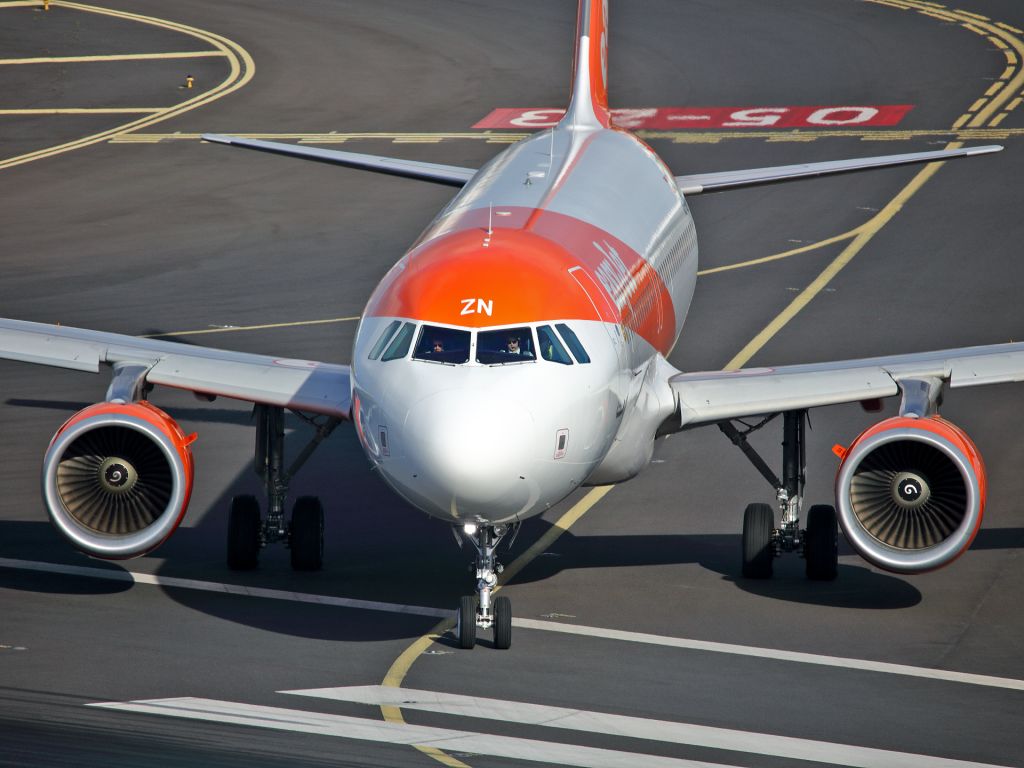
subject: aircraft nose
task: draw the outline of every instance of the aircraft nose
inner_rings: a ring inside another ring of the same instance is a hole
[[[405,433],[414,462],[421,469],[421,480],[435,487],[449,510],[461,519],[479,518],[493,520],[512,515],[528,506],[534,482],[530,475],[531,453],[535,445],[535,429],[534,420],[526,404],[512,395],[479,390],[451,389],[435,393],[421,400],[408,413]]]

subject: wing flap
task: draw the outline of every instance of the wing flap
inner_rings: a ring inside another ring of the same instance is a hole
[[[476,173],[475,169],[417,161],[298,145],[214,134],[203,134],[202,138],[206,141],[315,161],[355,168],[458,187],[464,186]]]
[[[140,363],[149,367],[146,377],[147,382],[201,393],[284,407],[348,419],[351,405],[350,369],[346,366],[311,361],[286,359],[55,325],[0,319],[0,358],[93,372],[97,372],[101,363],[111,365],[124,362]]]
[[[675,179],[681,193],[685,195],[693,195],[730,189],[778,183],[791,180],[839,174],[863,170],[947,160],[997,152],[1004,148],[999,145],[986,145],[953,150],[943,150],[811,163],[679,176]]]

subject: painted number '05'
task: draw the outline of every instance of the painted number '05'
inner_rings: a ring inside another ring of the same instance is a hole
[[[491,316],[493,311],[493,300],[486,300],[479,298],[461,299],[462,309],[459,315],[484,314]]]

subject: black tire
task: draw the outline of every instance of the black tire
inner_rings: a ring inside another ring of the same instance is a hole
[[[804,546],[804,555],[806,563],[806,575],[808,579],[819,581],[828,581],[835,580],[837,576],[838,538],[838,528],[835,509],[828,505],[813,505],[808,512]]]
[[[463,596],[460,601],[456,631],[459,647],[466,650],[474,648],[476,640],[476,623],[477,609],[476,598],[472,596]]]
[[[232,498],[228,526],[227,549],[227,564],[231,570],[254,570],[258,565],[261,521],[259,504],[254,496],[244,495]]]
[[[324,510],[319,498],[311,496],[299,497],[294,506],[290,528],[290,536],[291,564],[293,569],[299,571],[319,571],[323,564],[324,528]]]
[[[496,598],[493,605],[494,619],[494,648],[503,650],[509,649],[511,645],[512,621],[512,613],[511,602],[508,597],[502,596]]]
[[[766,579],[771,578],[773,571],[774,550],[771,542],[774,525],[774,512],[768,504],[752,503],[747,506],[744,515],[742,542],[742,574],[745,578],[758,579]]]

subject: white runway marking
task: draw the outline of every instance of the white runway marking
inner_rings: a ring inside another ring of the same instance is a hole
[[[775,649],[672,637],[527,619],[514,619],[513,624],[517,627],[587,636],[620,641],[736,655],[764,658],[774,660],[843,668],[847,669],[923,678],[956,683],[976,685],[1024,691],[1024,680],[960,672],[844,657],[838,657]]]
[[[121,703],[100,703],[88,705],[108,709],[209,721],[383,743],[432,747],[451,753],[471,753],[539,763],[594,768],[737,768],[720,764],[488,734],[373,720],[369,719],[197,698],[186,697]]]
[[[98,579],[184,589],[311,604],[440,618],[453,616],[454,612],[435,608],[295,592],[155,575],[124,570],[117,570],[0,558],[0,567],[51,573]]]
[[[772,660],[914,677],[949,682],[1024,691],[1024,680],[851,658],[822,655],[776,649],[697,640],[523,618],[516,618],[512,623],[517,628],[577,635],[616,641],[761,658]],[[161,576],[129,571],[0,558],[0,567],[149,585],[354,609],[378,611],[435,618],[453,618],[455,611],[438,608],[373,601]]]
[[[634,738],[862,768],[965,768],[984,764],[923,755],[759,733],[534,704],[428,691],[381,686],[357,686],[286,691],[282,693],[379,706],[390,706],[477,718]]]

